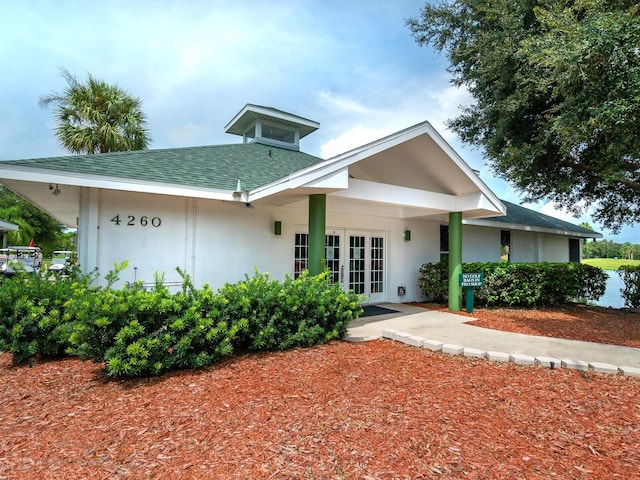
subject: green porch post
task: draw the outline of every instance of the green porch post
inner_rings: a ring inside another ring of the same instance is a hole
[[[449,299],[448,303],[450,311],[457,312],[461,310],[461,304],[462,288],[459,283],[459,276],[462,272],[462,212],[449,212],[449,290],[448,288]]]
[[[309,195],[309,218],[308,223],[309,227],[308,238],[308,268],[311,275],[318,275],[324,270],[325,258],[325,241],[326,219],[326,194]]]

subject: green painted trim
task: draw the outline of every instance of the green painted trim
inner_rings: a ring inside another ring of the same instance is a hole
[[[325,241],[326,219],[326,195],[322,194],[309,195],[309,236],[308,240],[309,248],[308,256],[309,260],[308,267],[311,275],[318,275],[324,271],[325,261]]]
[[[449,212],[449,219],[449,300],[448,302],[450,311],[457,312],[461,310],[462,287],[460,286],[459,279],[462,272],[462,212]]]

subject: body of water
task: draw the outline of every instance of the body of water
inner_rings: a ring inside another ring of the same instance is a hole
[[[624,301],[620,290],[624,288],[624,283],[617,271],[605,271],[609,276],[607,281],[605,293],[595,304],[599,306],[617,308],[624,308]]]

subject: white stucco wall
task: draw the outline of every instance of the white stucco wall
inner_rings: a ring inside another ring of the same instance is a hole
[[[196,287],[208,283],[215,289],[227,282],[233,283],[253,274],[255,269],[268,273],[277,281],[294,272],[295,233],[307,233],[308,209],[306,200],[282,207],[255,204],[249,209],[241,202],[236,203],[137,193],[86,189],[83,195],[80,217],[79,238],[81,252],[80,263],[89,272],[97,265],[102,279],[115,263],[129,260],[129,267],[121,273],[119,285],[136,280],[154,282],[154,271],[165,272],[165,282],[181,283],[181,279],[175,268],[179,267],[191,275]],[[326,222],[327,230],[343,236],[343,252],[346,253],[347,238],[351,233],[385,237],[385,293],[375,301],[400,302],[417,301],[423,299],[416,283],[422,263],[439,261],[440,255],[440,223],[385,217],[364,213],[361,208],[354,212],[333,209],[328,201]],[[568,261],[568,237],[511,230],[511,262]],[[500,261],[500,229],[487,227],[463,225],[463,261]],[[282,222],[282,235],[274,235],[274,221]],[[398,296],[398,287],[405,287],[406,296]],[[405,241],[405,230],[411,230],[411,241]],[[347,271],[349,260],[343,259]]]
[[[530,232],[511,230],[510,262],[531,262],[544,261],[544,256],[543,243],[541,246],[538,239],[540,234]]]
[[[100,190],[88,195],[95,200],[86,211],[87,216],[94,214],[95,222],[85,219],[79,229],[81,238],[86,239],[83,248],[95,251],[95,263],[103,278],[116,262],[129,261],[129,267],[121,273],[119,285],[136,280],[154,282],[154,271],[164,272],[166,282],[181,282],[176,265],[191,275],[196,286],[208,283],[217,288],[228,282],[235,282],[253,274],[254,269],[269,273],[273,279],[281,280],[293,274],[295,233],[307,233],[308,211],[306,201],[283,207],[255,205],[248,209],[242,202],[235,203],[190,199],[178,197]],[[394,302],[421,300],[421,295],[417,285],[418,272],[421,264],[439,260],[439,223],[407,220],[333,211],[328,207],[326,223],[328,232],[335,231],[347,236],[351,233],[368,233],[385,238],[385,296],[380,300]],[[282,222],[282,235],[274,235],[275,220]],[[397,296],[399,286],[406,287],[406,296]],[[411,241],[404,241],[404,231],[411,230]]]
[[[462,262],[499,262],[501,249],[500,238],[500,230],[491,228],[468,225],[463,225],[462,232],[462,239],[463,243],[462,252]]]
[[[565,236],[534,232],[520,231],[513,230],[511,233],[511,262],[565,262],[569,261],[569,237]]]
[[[544,254],[544,261],[551,262],[569,262],[569,237],[549,234],[542,234],[541,237],[543,244]]]
[[[181,280],[174,267],[188,268],[189,264],[187,256],[190,244],[189,231],[188,199],[177,197],[105,190],[99,190],[96,255],[98,268],[102,277],[113,268],[114,262],[129,261],[129,267],[120,274],[121,282],[131,282],[141,280],[150,282],[154,280],[154,271],[165,272],[167,282],[171,282]]]

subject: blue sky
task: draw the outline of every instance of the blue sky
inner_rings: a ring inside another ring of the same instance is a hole
[[[152,138],[151,149],[238,142],[240,138],[223,133],[225,124],[247,103],[271,106],[320,122],[320,130],[302,140],[301,147],[305,152],[326,158],[428,119],[500,198],[521,204],[520,196],[506,183],[493,177],[479,150],[464,145],[445,126],[445,120],[456,116],[460,106],[472,100],[465,90],[450,86],[446,57],[427,47],[417,46],[404,23],[408,17],[419,15],[423,0],[272,0],[268,2],[240,0],[128,1],[105,0],[101,2],[27,1],[5,2],[0,25],[0,49],[4,73],[0,78],[0,160],[67,155],[55,140],[53,110],[38,107],[39,96],[62,91],[66,85],[58,70],[62,66],[82,80],[89,74],[119,86],[141,99]],[[640,227],[626,228],[616,237],[586,217],[576,219],[548,205],[525,205],[575,223],[589,221],[609,239],[640,243]]]

